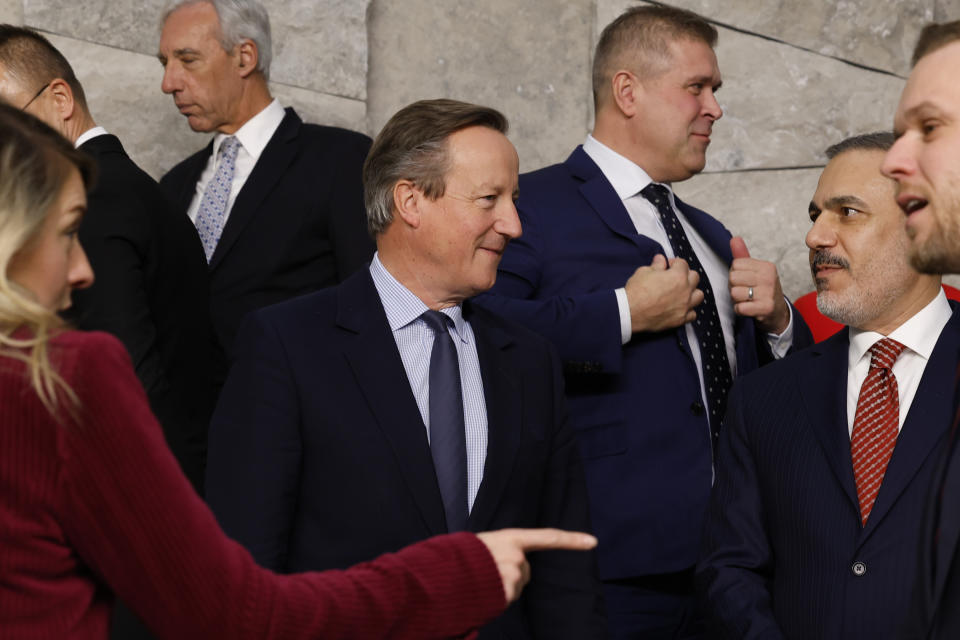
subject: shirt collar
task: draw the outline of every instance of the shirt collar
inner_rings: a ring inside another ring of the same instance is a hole
[[[849,327],[849,362],[852,366],[866,356],[868,351],[876,342],[885,337],[895,340],[927,361],[930,357],[942,330],[952,315],[952,311],[942,287],[933,300],[887,336],[871,331],[864,331]]]
[[[75,143],[75,148],[79,148],[82,144],[95,137],[109,134],[103,126],[95,126],[83,133],[78,137]]]
[[[588,134],[587,138],[583,144],[583,150],[594,161],[611,184],[621,200],[625,200],[637,194],[645,187],[653,182],[647,173],[639,166],[627,158],[595,139],[592,135]],[[670,185],[663,185],[670,193],[671,199],[674,197]]]
[[[383,305],[391,332],[395,332],[419,319],[421,315],[430,309],[419,298],[389,273],[380,260],[377,251],[372,259],[369,269],[372,278]],[[457,305],[439,310],[452,319],[457,336],[463,342],[467,342],[466,329],[461,305]]]
[[[262,110],[246,122],[232,135],[237,138],[242,148],[251,156],[255,164],[279,126],[285,115],[285,111],[276,98]],[[213,157],[216,158],[223,140],[230,134],[219,133],[214,137],[213,152]]]

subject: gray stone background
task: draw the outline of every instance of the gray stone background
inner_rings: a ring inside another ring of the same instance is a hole
[[[792,298],[811,289],[804,238],[809,223],[806,210],[824,160],[822,149],[846,136],[890,127],[916,37],[926,21],[960,19],[960,3],[943,0],[673,0],[667,3],[700,12],[721,31],[717,52],[725,84],[719,96],[726,115],[716,126],[705,172],[675,187],[682,198],[717,215],[734,234],[743,235],[753,255],[777,262],[786,293]],[[293,105],[306,120],[356,129],[374,136],[395,110],[416,99],[444,96],[495,106],[509,116],[523,172],[563,160],[592,126],[589,72],[593,47],[600,30],[633,0],[263,0],[271,14],[274,44],[271,91],[285,104]],[[193,133],[160,88],[162,68],[155,58],[163,0],[0,0],[0,21],[27,25],[47,33],[72,63],[85,89],[96,121],[121,138],[134,160],[156,177],[207,142],[204,136]]]

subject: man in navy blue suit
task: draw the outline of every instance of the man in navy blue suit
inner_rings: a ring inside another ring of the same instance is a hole
[[[573,435],[566,418],[559,360],[547,341],[472,304],[468,298],[491,287],[504,246],[522,233],[514,204],[519,157],[505,135],[507,120],[496,110],[449,100],[416,102],[394,115],[374,143],[363,170],[368,219],[378,247],[370,266],[333,288],[250,313],[238,336],[236,357],[211,425],[207,498],[225,532],[249,548],[260,565],[282,572],[343,568],[441,532],[552,525],[577,530],[589,529],[584,481]],[[520,600],[481,632],[481,638],[602,638],[603,627],[593,555],[547,551],[531,559],[532,581]]]
[[[956,81],[956,71],[960,62],[960,20],[948,23],[928,25],[921,33],[913,55],[913,66],[893,121],[898,140],[885,158],[882,171],[897,182],[897,201],[907,217],[911,263],[923,272],[960,273],[960,88]],[[901,638],[951,639],[960,637],[960,553],[960,450],[958,432],[960,417],[958,413],[953,420],[926,498],[923,515],[916,525],[920,530],[920,549],[913,607]],[[954,370],[943,373],[955,381]]]
[[[916,569],[916,553],[925,498],[953,412],[954,374],[960,354],[960,319],[944,295],[939,274],[921,274],[909,264],[905,218],[894,197],[894,183],[880,173],[880,166],[895,137],[890,132],[853,137],[826,150],[829,159],[809,207],[812,226],[806,237],[820,311],[848,328],[828,340],[735,382],[730,395],[725,426],[718,445],[716,478],[697,576],[718,635],[725,638],[832,638],[863,639],[890,638],[905,619]]]
[[[596,124],[591,136],[563,163],[521,176],[519,209],[525,235],[507,248],[494,289],[479,302],[536,330],[556,344],[564,364],[571,415],[585,467],[592,520],[600,542],[598,557],[611,631],[615,638],[698,637],[693,595],[693,574],[712,477],[712,446],[720,430],[725,399],[731,379],[810,341],[808,330],[783,297],[775,266],[750,257],[743,243],[709,215],[676,199],[669,185],[702,171],[713,125],[723,115],[715,96],[722,80],[714,50],[717,30],[697,15],[670,7],[646,6],[629,10],[604,29],[596,49],[593,74]]]

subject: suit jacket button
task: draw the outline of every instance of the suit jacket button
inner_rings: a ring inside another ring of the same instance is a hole
[[[853,564],[851,568],[854,575],[858,577],[865,575],[867,569],[865,563],[861,562],[862,561],[858,561]]]
[[[690,405],[690,409],[694,416],[700,416],[704,414],[704,408],[703,404],[699,401],[695,401]]]

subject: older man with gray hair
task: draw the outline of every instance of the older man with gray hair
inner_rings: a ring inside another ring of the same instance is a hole
[[[572,431],[567,423],[558,356],[544,339],[471,304],[469,298],[492,287],[503,248],[522,232],[515,207],[518,155],[506,136],[507,120],[494,109],[448,100],[414,102],[393,116],[375,141],[363,171],[370,230],[376,235],[377,252],[370,265],[337,286],[249,314],[238,336],[236,357],[211,426],[207,498],[226,533],[248,548],[260,565],[282,572],[341,568],[438,533],[504,527],[553,526],[582,530],[588,527],[586,491]],[[580,640],[603,637],[598,588],[591,555],[548,551],[531,558],[532,581],[520,601],[479,633],[481,638],[542,638]]]
[[[209,263],[212,319],[218,337],[228,356],[232,358],[234,337],[243,315],[252,310],[337,283],[370,260],[374,247],[365,229],[359,173],[371,141],[364,135],[338,128],[304,124],[292,108],[285,109],[271,95],[268,84],[271,55],[270,21],[265,8],[254,0],[188,0],[173,3],[164,14],[158,56],[164,70],[162,85],[194,131],[216,133],[208,145],[173,168],[160,182],[167,195],[195,223]]]

